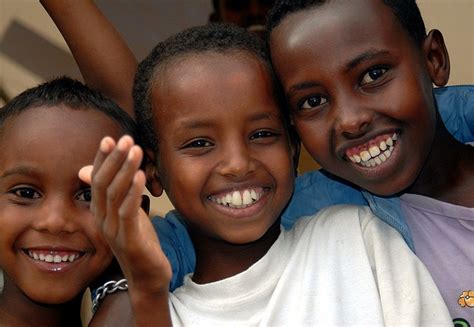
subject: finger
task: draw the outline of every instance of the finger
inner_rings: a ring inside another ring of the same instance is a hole
[[[146,179],[143,171],[137,171],[133,178],[132,184],[128,191],[120,208],[119,215],[124,228],[127,230],[133,229],[134,221],[137,214],[141,210],[142,199],[143,191],[144,193]]]
[[[86,183],[90,185],[92,181],[92,175],[93,165],[83,166],[79,171],[78,174],[79,179]]]
[[[92,191],[93,197],[92,206],[97,220],[101,226],[107,214],[108,189],[114,178],[117,173],[121,168],[130,148],[133,144],[133,139],[129,136],[123,136],[118,142],[116,146],[111,143],[113,140],[105,138],[101,144],[100,154],[97,154],[94,169],[92,175]],[[107,151],[111,151],[108,154]]]
[[[122,205],[124,199],[133,183],[133,179],[139,168],[143,155],[143,153],[140,147],[135,145],[129,151],[126,159],[110,184],[107,191],[107,210],[112,210],[118,212],[118,208]]]

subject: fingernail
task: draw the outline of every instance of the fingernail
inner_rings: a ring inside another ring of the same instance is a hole
[[[118,149],[122,151],[124,151],[128,148],[130,141],[130,137],[128,136],[123,136],[119,141],[117,145]]]
[[[111,148],[111,143],[110,145],[109,139],[110,138],[106,137],[104,138],[103,138],[100,144],[100,150],[105,153],[109,152]]]

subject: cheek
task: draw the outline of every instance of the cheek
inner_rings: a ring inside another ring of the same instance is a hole
[[[302,142],[304,146],[313,159],[319,161],[323,158],[327,156],[329,152],[329,148],[330,144],[328,138],[328,132],[325,130],[323,125],[315,122],[307,121],[295,121],[295,126]]]

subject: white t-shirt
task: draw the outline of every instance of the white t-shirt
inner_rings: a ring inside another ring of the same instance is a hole
[[[372,326],[452,326],[452,322],[446,307],[426,268],[409,249],[400,234],[374,216],[369,208],[352,206],[334,206],[321,211],[315,216],[300,219],[291,231],[283,231],[277,240],[264,257],[242,273],[220,281],[200,285],[193,282],[190,275],[186,276],[184,285],[170,294],[170,308],[174,325],[199,326]]]

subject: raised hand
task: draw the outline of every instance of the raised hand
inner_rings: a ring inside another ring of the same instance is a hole
[[[91,172],[91,167],[86,167],[81,170],[80,177],[87,182],[92,181],[92,202],[91,207],[98,225],[119,263],[128,282],[130,296],[136,321],[151,314],[144,311],[146,307],[150,308],[151,302],[168,307],[168,288],[172,273],[171,267],[161,248],[157,235],[146,213],[141,208],[142,195],[145,185],[145,175],[139,168],[144,153],[139,146],[135,145],[132,138],[124,135],[117,143],[111,138],[107,137],[102,140]],[[162,319],[164,312],[155,306],[154,311],[159,312]]]

